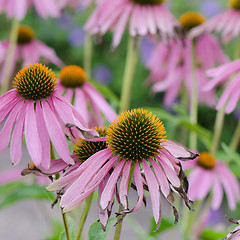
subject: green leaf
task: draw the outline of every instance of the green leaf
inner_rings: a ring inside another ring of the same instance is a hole
[[[215,240],[224,239],[222,238],[226,237],[227,233],[225,232],[217,232],[212,229],[205,229],[202,234],[201,236],[201,240]]]
[[[175,226],[174,222],[172,221],[174,220],[165,219],[167,218],[162,218],[161,224],[159,229],[157,230],[159,231],[153,232],[155,231],[157,226],[156,225],[154,218],[152,218],[151,231],[150,229],[149,235],[154,236],[159,234],[166,230]]]
[[[116,218],[110,218],[108,221],[107,228],[106,226],[106,231],[103,231],[101,225],[102,224],[98,221],[94,222],[90,227],[88,233],[89,240],[105,240],[110,230],[116,222]]]
[[[24,185],[16,188],[13,188],[5,194],[1,196],[0,205],[0,209],[4,207],[15,203],[21,200],[28,199],[42,199],[49,200],[50,198],[51,202],[54,198],[54,194],[46,191],[45,188],[37,185]]]

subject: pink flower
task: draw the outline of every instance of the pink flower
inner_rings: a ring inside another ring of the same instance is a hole
[[[58,3],[61,9],[62,8],[63,8],[67,6],[72,6],[70,7],[76,8],[78,6],[83,6],[85,8],[92,4],[93,3],[99,4],[102,0],[58,0],[57,4]]]
[[[240,97],[240,92],[238,87],[240,83],[240,75],[238,71],[240,70],[240,60],[236,60],[229,63],[224,64],[218,67],[207,71],[207,75],[213,79],[203,87],[205,91],[210,91],[216,87],[227,83],[229,78],[231,75],[236,73],[236,75],[225,88],[225,89],[218,102],[216,106],[217,110],[224,106],[226,103],[226,106],[225,113],[229,114],[230,113],[236,108],[238,101]]]
[[[213,32],[220,33],[222,37],[223,41],[227,42],[231,40],[233,38],[239,35],[240,31],[240,7],[239,0],[229,0],[229,3],[230,9],[227,10],[211,18],[201,25],[192,31],[191,36],[195,37],[205,32]]]
[[[0,97],[0,123],[5,122],[0,133],[0,152],[6,149],[10,140],[10,152],[12,163],[17,164],[20,162],[22,154],[22,143],[23,133],[25,133],[25,139],[28,151],[32,160],[37,167],[41,169],[49,169],[50,165],[50,140],[58,153],[65,163],[69,163],[73,162],[69,154],[68,146],[65,138],[64,129],[66,123],[71,123],[76,125],[83,130],[80,134],[83,138],[87,133],[96,135],[96,132],[90,130],[85,127],[85,123],[80,114],[68,103],[59,95],[55,92],[56,82],[55,76],[53,72],[43,65],[37,63],[28,66],[19,71],[13,83],[13,89],[9,91]]]
[[[188,195],[189,199],[193,200],[201,200],[205,198],[210,191],[212,191],[212,202],[211,206],[214,211],[219,208],[221,204],[223,197],[223,193],[225,192],[227,197],[229,208],[232,210],[234,210],[236,206],[236,202],[240,202],[240,190],[238,181],[234,175],[230,171],[226,165],[222,162],[216,160],[211,154],[206,152],[202,152],[199,157],[192,161],[182,163],[184,170],[191,168],[193,169],[189,176],[189,190]]]
[[[58,93],[63,95],[66,100],[70,103],[72,103],[79,112],[83,117],[89,127],[100,126],[104,125],[104,119],[102,113],[108,121],[111,122],[117,117],[117,115],[104,98],[87,80],[87,76],[85,72],[81,67],[74,65],[70,65],[65,67],[60,71],[59,76],[59,84],[57,88]]]
[[[113,42],[113,47],[117,47],[120,42],[125,29],[129,23],[129,32],[132,37],[139,36],[144,36],[148,34],[155,35],[160,32],[162,36],[174,37],[175,31],[175,27],[178,26],[177,22],[175,19],[165,7],[163,4],[164,0],[153,0],[149,2],[148,0],[103,0],[97,7],[89,19],[85,26],[86,30],[93,34],[100,33],[98,34],[103,35],[110,29],[114,31]]]
[[[13,73],[16,66],[17,61],[22,61],[22,67],[24,67],[28,65],[39,61],[43,58],[46,62],[51,62],[58,66],[59,67],[63,67],[64,63],[57,57],[55,52],[54,50],[35,38],[35,34],[33,30],[29,26],[25,25],[21,25],[18,30],[18,35],[17,44],[11,68]],[[9,40],[4,41],[0,43],[1,44],[2,52],[3,56],[6,56],[8,51],[9,45]],[[2,58],[0,62],[2,62],[6,59]],[[1,81],[3,80],[1,76]],[[4,63],[3,66],[4,68]]]
[[[111,212],[115,193],[119,200],[122,217],[140,208],[144,200],[144,188],[149,191],[152,204],[153,214],[158,229],[161,221],[161,202],[160,193],[164,196],[173,209],[176,223],[178,219],[178,214],[174,204],[174,198],[171,190],[176,191],[184,200],[186,205],[191,209],[189,201],[182,183],[184,181],[187,188],[187,181],[178,158],[185,159],[191,159],[197,157],[183,147],[170,141],[166,141],[165,129],[161,121],[154,115],[142,109],[135,109],[124,113],[114,120],[105,134],[99,133],[100,137],[106,135],[106,143],[101,141],[101,147],[96,143],[87,142],[82,139],[75,153],[79,158],[82,163],[75,171],[65,175],[47,187],[48,190],[53,191],[64,188],[65,192],[61,199],[60,205],[65,212],[71,211],[84,201],[98,186],[99,188],[99,217],[104,230]],[[130,209],[128,203],[128,188],[130,172],[133,172],[133,183],[138,195],[138,201],[135,207]],[[90,147],[88,143],[96,145]],[[119,187],[116,186],[119,181]]]
[[[230,218],[228,218],[229,221],[235,224],[238,224],[239,226],[238,226],[223,239],[225,240],[239,240],[240,238],[240,224],[240,220],[237,221],[237,220]]]
[[[25,16],[28,9],[29,8],[34,6],[35,9],[39,16],[43,17],[41,18],[45,18],[48,16],[55,17],[59,17],[60,15],[60,11],[55,0],[40,0],[42,1],[36,0],[0,0],[0,12],[6,12],[8,18],[17,18],[18,20],[22,20]]]

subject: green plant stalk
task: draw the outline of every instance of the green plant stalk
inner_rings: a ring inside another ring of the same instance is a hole
[[[122,224],[123,220],[117,224],[115,228],[115,231],[114,240],[119,240],[120,238],[121,231],[122,227]],[[130,189],[133,176],[136,162],[132,162],[132,164],[130,170],[129,176],[128,187],[128,191],[129,193],[129,189]],[[119,221],[121,217],[122,216],[118,216],[117,221]],[[121,209],[119,206],[119,211],[120,213]]]
[[[216,119],[215,120],[214,131],[212,144],[210,152],[214,157],[216,153],[218,148],[222,132],[223,125],[224,123],[225,113],[226,103],[224,106],[217,111]]]
[[[138,58],[139,44],[139,39],[137,38],[133,38],[129,36],[128,44],[126,61],[125,66],[121,95],[120,106],[119,113],[125,112],[125,111],[129,109],[130,105],[133,80],[134,75],[137,62]]]
[[[10,42],[6,58],[6,61],[4,65],[2,77],[3,79],[3,84],[1,90],[1,94],[2,94],[6,93],[9,89],[9,79],[10,77],[12,64],[16,47],[17,40],[18,34],[19,21],[15,18],[13,18],[12,21],[12,25],[10,35]]]
[[[61,209],[61,213],[63,221],[65,231],[67,240],[71,240],[70,235],[68,224],[66,213],[64,213],[62,207]]]
[[[192,92],[191,96],[190,115],[190,122],[194,125],[196,125],[198,121],[198,85],[196,69],[197,66],[196,61],[196,48],[194,40],[192,43]],[[189,144],[190,149],[196,150],[197,148],[197,136],[196,132],[191,131],[190,133]]]
[[[237,148],[239,144],[240,138],[240,121],[238,121],[238,123],[237,127],[235,131],[232,139],[230,145],[231,150],[236,151]]]
[[[91,34],[87,32],[85,37],[84,48],[84,52],[83,67],[88,77],[88,79],[91,79],[91,67],[92,51],[93,47]]]
[[[91,193],[85,201],[85,205],[81,216],[78,228],[76,232],[76,234],[74,238],[74,240],[79,240],[82,234],[82,230],[84,225],[89,212],[90,207],[92,202],[93,197],[93,193]]]

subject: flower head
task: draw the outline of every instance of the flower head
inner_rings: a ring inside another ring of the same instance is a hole
[[[191,35],[191,36],[195,37],[200,35],[205,32],[216,32],[221,34],[223,41],[227,42],[231,40],[233,38],[239,35],[240,31],[240,1],[238,0],[228,0],[230,9],[227,10],[214,16],[195,29],[194,30]]]
[[[187,12],[183,14],[179,19],[179,21],[182,27],[187,30],[190,30],[195,27],[201,25],[204,21],[205,23],[205,17],[202,15],[196,12]]]
[[[76,125],[83,130],[82,135],[84,139],[84,133],[96,134],[96,132],[90,130],[85,127],[85,123],[80,114],[59,95],[55,91],[56,85],[56,81],[54,73],[44,65],[36,63],[28,66],[19,71],[14,80],[13,85],[13,89],[0,97],[1,104],[0,109],[1,114],[0,123],[6,120],[0,134],[1,146],[0,151],[6,149],[11,138],[10,149],[11,159],[13,164],[17,164],[20,160],[22,155],[22,143],[23,133],[25,133],[25,138],[28,151],[32,160],[37,167],[41,169],[49,169],[50,165],[50,141],[52,142],[57,152],[63,160],[67,163],[73,162],[69,154],[68,146],[65,138],[64,127],[66,123],[71,123]]]
[[[113,43],[113,47],[117,47],[120,42],[124,31],[127,26],[128,25],[130,35],[133,37],[138,36],[144,36],[148,34],[155,35],[160,32],[163,37],[173,37],[175,33],[175,27],[178,26],[177,22],[175,19],[164,6],[163,0],[116,0],[113,2],[110,0],[103,0],[97,7],[86,24],[84,28],[92,34],[98,33],[103,35],[109,30],[114,30]]]
[[[70,65],[65,67],[60,71],[59,76],[59,85],[57,88],[59,93],[63,95],[69,103],[73,103],[73,104],[79,112],[84,118],[87,123],[90,127],[103,125],[104,120],[101,114],[102,113],[104,114],[107,120],[111,122],[117,115],[104,98],[88,81],[87,75],[84,70],[80,67],[76,65]],[[88,109],[88,105],[90,105],[90,109]]]
[[[230,171],[226,165],[218,160],[211,154],[207,152],[202,152],[199,157],[194,160],[190,162],[183,162],[183,170],[193,168],[193,169],[189,176],[189,188],[188,197],[193,200],[201,200],[205,198],[210,191],[212,191],[212,202],[211,207],[215,210],[219,208],[221,204],[223,197],[223,191],[225,192],[227,197],[229,207],[232,211],[236,206],[236,202],[240,202],[240,187],[236,178]]]
[[[176,191],[184,200],[186,205],[190,208],[190,203],[188,199],[182,183],[187,187],[187,181],[176,154],[182,159],[191,159],[197,156],[178,144],[166,140],[165,129],[162,122],[154,115],[142,109],[136,109],[123,113],[114,120],[106,132],[106,145],[102,144],[103,150],[98,151],[93,155],[87,159],[73,172],[62,177],[47,187],[47,189],[53,191],[65,188],[66,190],[61,200],[60,204],[66,212],[70,211],[76,207],[99,186],[99,217],[104,229],[107,223],[108,217],[111,211],[115,193],[119,198],[122,218],[129,213],[138,210],[143,203],[144,195],[144,186],[147,186],[151,199],[154,217],[158,228],[161,221],[161,204],[160,193],[163,195],[172,207],[174,212],[176,223],[178,219],[178,214],[174,204],[174,198],[171,190]],[[138,201],[135,207],[130,209],[128,203],[128,189],[130,178],[130,172],[133,172],[132,182],[136,189],[138,194]],[[119,181],[119,188],[116,187]]]

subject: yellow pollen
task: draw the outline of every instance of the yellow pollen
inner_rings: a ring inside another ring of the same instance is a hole
[[[26,25],[20,25],[18,29],[18,33],[17,42],[19,44],[25,44],[31,42],[35,37],[35,33],[32,28]]]
[[[161,4],[167,1],[168,0],[128,0],[130,1],[137,4],[144,5],[154,5]]]
[[[214,168],[214,167],[216,163],[215,157],[211,154],[207,152],[201,152],[199,158],[198,156],[197,164],[202,167],[206,169],[210,169]]]
[[[240,10],[240,0],[229,0],[229,4],[230,8],[237,9],[235,10]]]
[[[60,71],[59,76],[59,78],[62,84],[63,85],[68,88],[82,87],[83,83],[87,81],[87,76],[85,72],[81,67],[74,65],[70,65],[65,67]]]
[[[187,12],[183,14],[179,19],[180,24],[182,25],[184,29],[189,30],[201,24],[205,21],[205,17],[202,15],[196,12]]]
[[[36,100],[44,99],[51,96],[51,94],[55,91],[56,81],[55,76],[53,71],[47,67],[41,64],[35,63],[37,64],[29,64],[31,65],[25,67],[18,72],[13,82],[13,88],[16,88],[19,95],[25,99]]]

